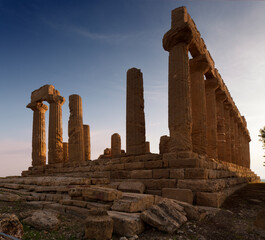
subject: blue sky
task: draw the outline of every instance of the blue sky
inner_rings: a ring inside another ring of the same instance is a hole
[[[151,152],[158,152],[159,137],[168,133],[167,118],[167,85],[168,53],[162,49],[162,37],[170,27],[171,9],[185,5],[201,33],[221,75],[242,115],[246,116],[252,139],[251,146],[252,169],[265,179],[265,170],[262,166],[263,152],[261,144],[258,140],[258,130],[265,125],[265,114],[262,110],[265,99],[264,89],[265,69],[265,32],[264,28],[265,16],[265,1],[216,1],[134,0],[78,0],[0,0],[0,105],[1,109],[0,142],[0,176],[19,174],[31,164],[32,111],[24,107],[29,103],[31,92],[45,84],[53,84],[66,99],[63,109],[63,123],[64,141],[67,141],[67,127],[69,114],[68,105],[68,95],[79,94],[83,100],[84,123],[91,126],[92,158],[96,159],[110,143],[111,134],[118,132],[122,138],[122,146],[125,150],[125,110],[126,71],[132,67],[140,68],[143,73],[145,97],[146,131],[147,140],[151,142]],[[48,125],[48,111],[45,118]]]

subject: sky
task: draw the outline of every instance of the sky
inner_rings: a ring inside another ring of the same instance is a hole
[[[51,0],[0,0],[0,124],[0,177],[11,175],[19,175],[31,165],[31,145],[33,112],[25,107],[30,101],[31,92],[46,84],[52,84],[66,99],[63,109],[63,140],[68,141],[67,131],[69,114],[68,99],[70,94],[79,94],[82,98],[84,124],[89,124],[91,131],[91,141],[92,159],[96,159],[110,144],[111,134],[118,132],[122,139],[122,149],[125,149],[126,91],[126,73],[129,68],[135,67],[142,70],[144,82],[145,113],[146,123],[146,140],[150,141],[151,152],[158,153],[160,136],[168,134],[168,53],[162,47],[162,36],[170,29],[171,10],[181,6],[186,6],[203,38],[210,53],[241,114],[245,115],[252,140],[250,144],[251,158],[251,169],[265,180],[264,151],[258,137],[259,129],[265,126],[265,114],[264,110],[265,96],[264,92],[265,82],[265,1],[191,0],[181,1],[169,0]],[[46,133],[48,136],[48,112],[46,112]]]

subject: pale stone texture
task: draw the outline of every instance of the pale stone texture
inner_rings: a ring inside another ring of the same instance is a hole
[[[217,79],[215,78],[210,78],[212,79],[208,79],[205,81],[206,97],[206,108],[207,116],[206,114],[207,132],[207,152],[208,156],[216,159],[217,157],[217,124],[216,103],[216,95],[215,90],[218,88],[219,84]]]
[[[224,106],[224,102],[227,98],[225,92],[220,89],[217,89],[216,93],[216,97],[217,117],[217,145],[218,159],[224,161],[226,160],[226,145],[225,126],[225,119]]]
[[[45,104],[38,102],[36,103],[31,103],[27,105],[27,108],[29,108],[33,110],[33,122],[32,143],[32,166],[42,166],[46,164],[46,144],[45,123],[45,113],[48,109],[48,108]]]
[[[91,160],[91,147],[90,132],[90,126],[88,125],[83,125],[84,139],[84,147],[85,157],[85,161]]]
[[[68,134],[69,138],[68,143],[69,158],[69,162],[80,162],[85,160],[84,141],[83,121],[82,104],[82,100],[80,96],[75,94],[69,96],[69,103],[70,115],[68,123]]]
[[[118,133],[114,133],[111,137],[111,155],[113,158],[120,157],[121,155],[121,139],[119,134]]]
[[[62,133],[63,135],[62,126],[62,105],[64,104],[65,100],[62,96],[56,95],[48,95],[47,99],[46,99],[49,103],[50,104],[49,115],[49,126],[48,147],[48,163],[50,164],[63,162],[63,140]]]
[[[140,70],[135,68],[132,68],[127,71],[127,89],[126,112],[126,153],[130,155],[136,155],[145,154],[145,120],[144,109],[143,82],[143,78],[142,74]]]
[[[206,129],[206,101],[205,90],[204,75],[210,67],[207,59],[206,55],[202,55],[190,60],[191,84],[191,89],[192,111],[192,137],[193,151],[197,153],[205,155],[207,146]]]
[[[67,142],[63,142],[63,160],[64,162],[68,162],[69,158],[68,153],[68,143]]]

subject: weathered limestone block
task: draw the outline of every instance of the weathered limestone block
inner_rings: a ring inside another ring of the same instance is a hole
[[[95,209],[94,210],[90,210],[88,214],[89,214],[85,221],[85,239],[106,240],[108,240],[112,238],[113,226],[113,220],[108,215],[107,211],[103,210]]]
[[[208,175],[209,175],[208,169],[202,168],[186,168],[185,171],[185,179],[208,179]]]
[[[85,161],[91,160],[91,151],[90,130],[90,126],[88,125],[83,125],[84,139],[84,149],[85,157]]]
[[[218,88],[219,84],[218,80],[216,78],[212,78],[210,79],[206,79],[205,83],[206,95],[206,113],[207,133],[207,152],[208,156],[217,159],[217,122],[216,101],[216,97],[215,90]]]
[[[54,213],[46,211],[40,210],[35,211],[31,212],[31,215],[24,219],[23,220],[22,222],[35,228],[39,230],[48,230],[46,231],[57,230],[59,227],[60,221],[56,215]]]
[[[45,113],[48,109],[48,108],[45,104],[38,102],[36,103],[31,103],[27,105],[27,108],[29,108],[33,110],[33,122],[32,143],[32,166],[42,166],[46,164],[46,144],[45,123]]]
[[[204,74],[209,70],[210,66],[209,61],[206,54],[204,54],[194,58],[189,61],[190,66],[191,88],[192,115],[192,137],[193,151],[200,154],[206,154],[207,143],[206,130],[206,100],[205,87]]]
[[[152,179],[152,170],[133,170],[131,173],[131,178],[136,179]]]
[[[122,198],[114,201],[114,202],[111,208],[113,210],[118,211],[131,213],[136,212],[141,212],[151,207],[154,203],[154,196],[152,195],[147,194],[127,193],[123,193]]]
[[[131,237],[135,235],[137,235],[143,232],[144,230],[144,224],[140,217],[140,213],[128,213],[113,211],[108,211],[108,215],[113,219],[114,225],[114,233],[121,236]]]
[[[145,154],[145,122],[144,109],[143,82],[143,78],[142,74],[140,70],[135,68],[132,68],[127,71],[127,89],[126,112],[126,153],[130,155],[136,155]]]
[[[101,187],[91,186],[92,187],[86,188],[82,188],[82,196],[88,198],[88,199],[92,199],[104,201],[113,201],[122,197],[122,192],[119,191],[114,189]]]
[[[192,204],[193,202],[193,194],[191,190],[190,189],[186,189],[170,188],[163,188],[162,191],[162,197],[178,200],[184,202],[186,202]]]
[[[68,151],[68,143],[67,142],[63,142],[63,160],[64,162],[68,162],[69,158]]]
[[[38,102],[45,101],[49,95],[57,94],[60,95],[60,93],[56,90],[55,89],[53,85],[45,85],[36,90],[31,93],[31,102],[34,103]]]
[[[165,178],[163,179],[167,178],[165,179],[169,178],[169,169],[153,169],[153,178],[155,179],[159,179],[163,178],[161,179]]]
[[[184,180],[180,179],[179,181],[178,179],[177,187],[179,188],[186,189],[190,189],[193,191],[199,191],[212,192],[216,192],[225,188],[226,184],[225,180],[221,179],[214,180],[198,179],[195,182],[194,179],[186,179]]]
[[[181,225],[187,221],[186,214],[183,207],[180,206],[180,205],[173,201],[169,199],[163,199],[161,202],[156,205],[153,206],[149,209],[141,213],[141,219],[148,224],[160,230],[160,231],[164,231],[170,233],[174,233]]]
[[[163,136],[161,136],[160,139],[159,148],[159,152],[160,154],[169,153],[169,145],[170,137],[165,135]]]
[[[62,105],[64,104],[65,100],[62,96],[56,95],[48,95],[47,99],[46,99],[49,103],[50,104],[49,115],[49,126],[48,147],[48,163],[50,164],[63,162],[63,138],[62,133],[63,135],[62,126]]]
[[[69,103],[70,115],[68,123],[68,134],[69,138],[68,142],[69,154],[69,162],[80,162],[85,160],[84,141],[83,121],[82,104],[82,100],[80,96],[75,94],[69,96]]]
[[[112,158],[116,158],[121,156],[121,139],[119,134],[118,133],[114,133],[111,137],[111,156]]]
[[[216,98],[217,118],[217,145],[218,159],[224,161],[226,161],[226,145],[225,126],[225,117],[224,106],[224,102],[227,98],[226,94],[223,90],[219,89],[217,89],[216,92]]]
[[[236,164],[237,152],[236,153],[235,138],[235,123],[234,119],[235,113],[234,109],[231,109],[230,112],[230,128],[231,144],[231,163],[232,163]]]
[[[141,182],[123,182],[118,185],[118,190],[124,192],[140,193],[144,193],[145,189],[145,185]]]

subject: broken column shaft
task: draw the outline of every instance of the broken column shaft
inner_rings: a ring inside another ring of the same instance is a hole
[[[75,94],[69,96],[69,103],[70,115],[68,123],[68,134],[69,138],[68,142],[69,162],[73,162],[74,161],[78,162],[83,161],[85,160],[84,141],[83,121],[82,104],[82,100],[80,96]]]
[[[144,108],[143,85],[143,78],[142,74],[140,70],[135,68],[132,68],[127,71],[127,88],[126,111],[126,153],[129,155],[136,155],[145,154],[145,121]]]

